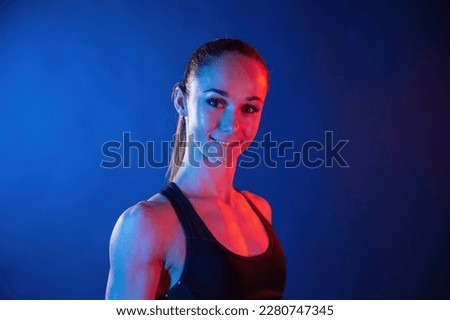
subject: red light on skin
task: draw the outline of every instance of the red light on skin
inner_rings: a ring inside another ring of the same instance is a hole
[[[238,141],[231,141],[226,145],[217,141],[212,136],[210,143],[206,143],[203,148],[203,153],[207,159],[207,166],[216,168],[222,166],[229,168],[233,166],[237,161],[238,156],[243,152],[242,144]]]
[[[266,70],[255,59],[237,54],[225,54],[208,65],[202,67],[202,72],[191,79],[190,86],[190,97],[187,101],[187,109],[188,136],[193,133],[201,145],[206,145],[206,149],[213,145],[206,157],[211,156],[217,157],[226,156],[224,164],[228,167],[232,166],[231,161],[237,161],[238,156],[250,145],[244,141],[253,141],[259,127],[260,119],[268,84]],[[216,148],[220,151],[213,154]]]

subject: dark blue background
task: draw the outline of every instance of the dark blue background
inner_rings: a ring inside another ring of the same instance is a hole
[[[307,140],[324,141],[324,131],[333,131],[335,140],[350,139],[341,153],[351,168],[268,168],[262,165],[254,170],[238,170],[236,185],[265,196],[272,204],[274,225],[284,246],[288,261],[288,279],[285,298],[293,299],[450,299],[450,253],[449,94],[449,7],[446,2],[414,1],[396,2],[384,1],[266,1],[0,1],[0,216],[0,299],[103,299],[108,269],[108,241],[115,221],[124,209],[152,195],[164,186],[165,169],[137,168],[136,157],[132,158],[133,168],[103,169],[101,145],[108,140],[121,140],[123,132],[128,131],[134,140],[159,142],[172,139],[177,117],[170,100],[172,84],[181,80],[185,65],[192,51],[206,41],[225,35],[240,38],[257,47],[269,65],[272,79],[258,138],[270,130],[274,140],[294,140],[297,152]]]

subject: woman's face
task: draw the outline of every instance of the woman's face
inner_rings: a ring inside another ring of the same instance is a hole
[[[210,64],[199,69],[197,75],[193,76],[189,84],[189,93],[187,99],[187,136],[195,138],[201,148],[195,148],[196,160],[200,160],[201,153],[208,159],[213,159],[225,157],[227,162],[234,160],[245,150],[255,137],[259,127],[262,111],[268,88],[268,82],[264,66],[255,59],[234,53],[227,53],[217,58]]]

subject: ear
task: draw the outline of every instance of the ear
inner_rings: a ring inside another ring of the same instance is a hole
[[[172,95],[172,99],[174,104],[174,106],[179,115],[185,117],[188,115],[187,112],[187,95],[183,89],[183,88],[182,84],[178,83],[173,87]]]

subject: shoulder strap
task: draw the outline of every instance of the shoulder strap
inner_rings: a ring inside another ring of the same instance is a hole
[[[161,194],[168,198],[177,215],[179,220],[186,232],[188,237],[193,237],[210,238],[209,233],[202,227],[204,223],[199,223],[198,219],[199,219],[198,215],[195,211],[191,204],[179,188],[174,182],[170,182],[165,188],[160,191]]]

